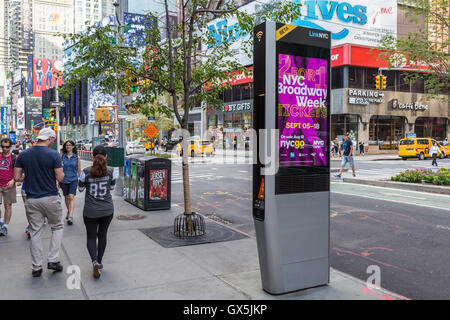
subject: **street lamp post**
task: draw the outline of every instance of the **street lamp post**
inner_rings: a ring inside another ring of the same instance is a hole
[[[56,104],[55,109],[56,126],[57,130],[56,129],[57,139],[57,151],[60,152],[60,130],[59,126],[60,120],[60,109],[59,104]],[[59,102],[58,83],[58,77],[56,74],[55,96],[55,102]]]
[[[116,0],[113,4],[115,8],[115,15],[119,29],[122,23],[123,17],[123,5],[122,0]],[[125,143],[126,139],[125,130],[125,119],[119,117],[119,147],[125,149]],[[115,190],[115,194],[119,196],[123,196],[123,186],[124,170],[123,166],[119,166],[119,176],[116,182],[117,184]],[[116,91],[118,111],[122,109],[122,103],[123,101],[121,95],[117,87]],[[121,33],[119,36],[118,43],[120,48],[122,41]]]

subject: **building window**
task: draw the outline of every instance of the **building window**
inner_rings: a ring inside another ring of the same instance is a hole
[[[332,68],[331,75],[331,85],[332,89],[343,88],[343,87],[344,67],[334,67],[336,68]]]
[[[397,116],[391,116],[377,115],[371,117],[369,125],[369,145],[378,145],[380,150],[393,150],[398,149],[398,144],[400,139],[404,138],[405,134],[404,130],[405,118]]]
[[[342,135],[345,133],[349,134],[350,137],[358,141],[359,121],[359,116],[354,114],[336,114],[331,116],[331,139],[333,140],[337,138],[342,141]]]
[[[415,124],[415,132],[418,138],[419,137],[433,138],[441,142],[447,135],[447,118],[437,118],[421,117],[417,117]]]
[[[370,89],[375,90],[376,88],[376,83],[375,78],[378,73],[378,69],[376,68],[364,68],[364,89]]]
[[[349,87],[352,88],[361,88],[363,87],[364,79],[364,68],[358,67],[350,66],[348,70],[349,74]]]

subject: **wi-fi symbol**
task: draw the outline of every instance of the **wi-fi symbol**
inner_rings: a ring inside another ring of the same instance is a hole
[[[262,34],[263,36],[263,31],[259,31],[256,35],[257,39],[258,37],[258,42],[262,41],[261,40]]]

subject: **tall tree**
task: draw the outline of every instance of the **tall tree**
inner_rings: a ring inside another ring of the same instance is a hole
[[[234,39],[252,33],[256,18],[284,23],[295,20],[300,14],[301,5],[288,1],[275,1],[257,16],[238,10],[233,1],[224,1],[220,7],[211,9],[211,0],[183,0],[180,18],[175,24],[171,19],[168,0],[164,0],[165,14],[162,20],[163,28],[150,28],[146,30],[144,48],[123,48],[113,39],[120,38],[123,27],[106,26],[101,28],[90,27],[85,34],[70,35],[70,40],[77,44],[74,61],[69,62],[63,77],[65,84],[64,93],[70,93],[71,87],[80,80],[92,79],[98,82],[105,93],[113,92],[116,87],[122,92],[129,90],[130,78],[138,85],[138,94],[134,104],[150,105],[160,113],[166,113],[168,108],[176,117],[182,129],[188,129],[189,110],[203,102],[209,105],[220,106],[222,102],[218,94],[232,87],[227,81],[232,73],[244,71],[245,67],[234,59],[230,46]],[[191,214],[188,156],[187,152],[183,152],[182,165],[185,215]],[[208,33],[207,23],[217,18],[237,21],[233,28],[224,28],[217,34]],[[170,105],[151,104],[162,95],[169,95]],[[247,54],[252,55],[252,37],[245,43]],[[158,18],[152,13],[148,13],[147,20],[156,22]],[[149,114],[151,110],[141,107],[141,112]],[[185,151],[189,135],[183,141]],[[209,90],[203,90],[207,84]]]
[[[426,69],[431,72],[412,72],[404,74],[407,81],[414,81],[418,79],[424,79],[426,99],[438,98],[449,102],[450,76],[450,4],[449,0],[404,0],[402,3],[406,9],[406,16],[409,22],[418,26],[424,25],[409,33],[406,37],[397,37],[387,36],[382,39],[379,48],[384,50],[379,56],[388,61],[390,67],[401,65],[407,62],[415,64],[417,69]]]

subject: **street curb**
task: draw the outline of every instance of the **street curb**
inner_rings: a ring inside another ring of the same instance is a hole
[[[387,181],[365,180],[360,179],[348,178],[343,178],[343,182],[354,183],[359,184],[376,186],[394,188],[412,191],[425,192],[441,194],[450,195],[450,188],[448,187],[433,186],[418,184],[397,182]]]

